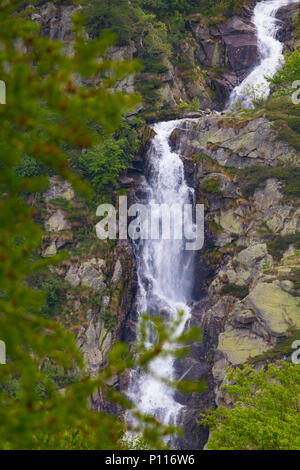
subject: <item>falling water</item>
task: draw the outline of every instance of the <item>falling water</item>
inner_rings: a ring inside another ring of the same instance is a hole
[[[297,2],[299,0],[267,0],[257,3],[255,8],[252,20],[256,28],[257,40],[258,40],[259,64],[253,70],[232,92],[230,96],[227,108],[231,109],[236,106],[239,108],[254,108],[253,101],[265,99],[269,96],[270,90],[270,84],[265,77],[273,77],[279,69],[284,58],[283,53],[283,44],[276,39],[279,24],[279,20],[276,19],[276,14],[280,7],[288,4]]]
[[[166,321],[176,318],[179,310],[184,310],[184,315],[177,332],[178,336],[182,332],[190,315],[189,301],[192,300],[194,252],[185,250],[184,240],[155,240],[147,239],[136,244],[138,279],[138,314],[145,312],[155,316],[161,315]],[[193,191],[185,182],[183,163],[179,155],[171,150],[169,143],[170,136],[180,121],[171,121],[154,124],[155,135],[148,153],[147,177],[143,189],[147,196],[147,207],[152,208],[155,219],[161,215],[155,212],[156,205],[166,204],[168,206],[178,204],[182,207],[193,199]],[[276,13],[281,6],[291,3],[296,0],[268,0],[257,3],[253,17],[257,32],[260,62],[243,82],[233,90],[229,102],[229,106],[237,104],[248,108],[252,107],[252,96],[248,96],[249,87],[259,87],[259,97],[267,97],[269,93],[269,84],[264,76],[273,76],[280,66],[280,62],[283,58],[283,46],[276,38],[278,23],[275,17]],[[156,417],[165,424],[175,423],[182,405],[175,401],[173,390],[161,381],[148,374],[135,369],[132,373],[129,395],[139,410]],[[159,376],[170,380],[174,379],[174,356],[163,357],[152,361],[151,369]],[[147,346],[151,346],[152,339],[150,338]]]
[[[172,238],[168,240],[147,240],[141,241],[136,245],[139,288],[138,297],[139,313],[147,312],[156,316],[161,315],[166,321],[178,318],[178,311],[184,311],[184,315],[176,333],[177,337],[181,334],[190,315],[190,310],[186,303],[192,298],[193,276],[193,264],[194,256],[192,251],[186,251],[184,246],[185,240],[177,240]],[[170,206],[177,204],[182,208],[193,201],[193,190],[187,186],[185,180],[183,163],[179,155],[171,150],[169,143],[169,137],[180,121],[172,121],[159,123],[154,125],[155,136],[152,141],[148,154],[148,175],[144,185],[144,190],[148,194],[147,205],[154,220],[160,217],[159,207],[163,204]],[[167,424],[176,423],[176,417],[182,406],[174,400],[173,391],[168,385],[148,374],[135,371],[132,376],[129,394],[140,411],[157,417],[161,422]],[[170,380],[174,379],[174,357],[170,355],[166,357],[153,359],[151,369],[156,375]],[[173,220],[174,226],[183,221]]]

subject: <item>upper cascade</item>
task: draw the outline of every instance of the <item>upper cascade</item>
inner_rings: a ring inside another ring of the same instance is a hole
[[[228,102],[227,109],[240,108],[253,108],[255,101],[268,98],[270,91],[270,84],[266,77],[272,78],[279,69],[284,59],[283,52],[284,45],[276,38],[279,26],[279,22],[276,18],[276,14],[281,7],[293,3],[297,3],[299,0],[267,0],[257,3],[255,8],[252,19],[256,29],[259,57],[259,62],[248,76],[236,87],[232,91]]]

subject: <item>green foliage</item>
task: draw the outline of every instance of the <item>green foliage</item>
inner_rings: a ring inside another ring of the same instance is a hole
[[[86,16],[86,27],[88,32],[94,37],[98,37],[103,30],[113,30],[118,36],[118,45],[126,45],[134,43],[138,46],[137,51],[137,58],[141,59],[146,71],[156,73],[160,73],[166,70],[162,63],[162,59],[171,54],[171,49],[168,41],[166,25],[162,22],[157,20],[154,15],[147,13],[139,6],[139,2],[129,2],[126,0],[85,0],[83,4],[83,9]]]
[[[291,356],[293,351],[292,346],[295,340],[299,340],[300,336],[300,329],[292,329],[288,332],[288,336],[280,337],[277,339],[277,343],[275,347],[268,350],[261,354],[250,359],[250,364],[255,364],[260,362],[273,361],[285,358]]]
[[[37,314],[50,318],[60,313],[66,301],[66,297],[68,285],[57,274],[53,273],[47,268],[33,274],[27,281],[28,285],[29,285],[33,288],[39,289],[43,292],[45,296],[45,300],[41,308]]]
[[[221,294],[233,296],[238,298],[241,299],[245,298],[249,293],[249,287],[247,286],[241,286],[234,284],[227,284],[223,286],[221,290]]]
[[[201,424],[208,424],[211,429],[211,435],[207,447],[211,450],[300,450],[300,423],[299,419],[300,403],[300,366],[284,362],[269,365],[266,369],[257,371],[249,367],[228,371],[228,379],[232,385],[227,385],[223,387],[229,396],[235,401],[232,409],[220,407],[213,411],[207,411],[207,415],[202,415]]]
[[[2,196],[0,202],[0,337],[6,344],[8,360],[0,369],[0,449],[60,449],[74,446],[97,449],[117,449],[125,427],[119,419],[105,413],[94,413],[87,405],[89,397],[99,388],[108,400],[119,404],[124,409],[133,407],[131,403],[108,385],[111,379],[135,365],[126,344],[116,344],[107,359],[107,367],[92,379],[87,376],[82,356],[77,347],[75,337],[56,322],[40,314],[45,296],[39,290],[29,287],[25,280],[51,262],[32,255],[39,249],[43,232],[33,220],[35,210],[23,202],[21,196],[24,191],[38,191],[46,188],[47,178],[40,176],[30,178],[17,175],[15,169],[21,162],[23,155],[27,155],[69,181],[76,190],[90,194],[89,188],[69,168],[65,148],[74,148],[79,153],[84,148],[94,148],[100,145],[104,136],[111,135],[121,123],[123,113],[138,102],[137,97],[111,90],[118,81],[137,69],[134,63],[98,60],[113,43],[114,36],[107,34],[93,41],[87,41],[83,29],[84,19],[78,12],[74,16],[74,41],[72,58],[64,54],[63,43],[39,36],[39,25],[11,14],[21,3],[16,0],[0,3],[1,30],[0,75],[7,85],[7,105],[0,106],[1,134],[0,159],[1,170],[0,175]],[[160,436],[174,429],[167,429],[150,416],[145,418],[133,409],[137,432],[142,430],[145,439],[158,449],[162,447]],[[152,319],[158,341],[151,350],[142,351],[137,364],[147,372],[150,362],[164,347],[169,330],[165,331],[161,323]],[[50,277],[37,281],[46,291],[50,307],[46,313],[52,314],[59,285],[56,279]],[[64,393],[59,393],[55,382],[63,383],[62,376],[70,370],[77,370],[83,379],[67,385]],[[58,368],[54,375],[42,367],[46,360]],[[97,86],[84,87],[80,85],[84,80],[97,80]],[[61,255],[51,259],[52,265],[63,259]],[[24,44],[24,48],[15,47],[16,42]],[[186,333],[183,342],[190,341]]]
[[[247,198],[253,195],[256,189],[261,186],[270,178],[275,178],[283,182],[284,184],[281,190],[287,197],[300,198],[300,168],[295,166],[288,166],[268,167],[255,165],[248,168],[237,171],[239,177],[244,183],[242,187],[243,196]]]
[[[285,53],[284,62],[283,68],[280,69],[272,79],[270,77],[269,82],[278,86],[290,84],[299,79],[300,75],[300,50],[297,49],[289,53]]]
[[[221,184],[219,180],[219,179],[211,177],[203,181],[201,185],[201,189],[206,192],[211,193],[217,195],[222,195]]]
[[[268,250],[269,252],[275,260],[280,261],[284,253],[289,247],[291,245],[293,245],[296,250],[300,249],[300,233],[295,233],[297,234],[289,234],[281,236],[276,236],[267,242]]]
[[[23,155],[22,159],[21,160],[17,166],[15,170],[17,175],[21,177],[34,177],[43,175],[47,173],[47,170],[45,166],[33,158],[27,155]]]
[[[291,95],[292,93],[291,87],[284,90],[283,96],[275,94],[271,98],[265,107],[266,109],[266,114],[267,118],[274,122],[274,126],[277,131],[278,138],[286,141],[297,150],[300,151],[300,139],[299,135],[300,131],[300,106],[292,103]],[[286,96],[287,92],[290,96]]]
[[[242,5],[247,3],[247,1],[241,3],[240,0],[195,0],[141,0],[142,6],[146,9],[157,14],[159,18],[163,19],[175,16],[177,17],[181,14],[201,13],[207,16],[212,17],[220,14],[226,16],[233,13],[237,14],[241,12]]]
[[[97,192],[101,192],[103,190],[104,186],[109,184],[115,186],[117,182],[117,179],[121,171],[125,169],[130,160],[130,156],[124,151],[126,146],[126,141],[124,138],[117,141],[113,138],[108,138],[97,147],[90,149],[79,158],[80,167],[84,176],[90,181]]]

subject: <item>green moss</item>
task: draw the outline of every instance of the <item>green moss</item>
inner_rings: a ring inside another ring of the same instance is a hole
[[[210,193],[216,195],[222,195],[221,185],[220,181],[216,178],[211,177],[203,181],[201,185],[201,189],[205,192]]]
[[[282,236],[276,236],[267,242],[268,250],[268,251],[276,261],[280,261],[284,253],[289,247],[290,245],[294,245],[295,249],[300,249],[300,233],[295,233],[297,234],[290,234]]]
[[[242,183],[242,191],[245,198],[248,198],[253,195],[257,187],[263,186],[267,179],[272,178],[276,178],[284,183],[283,187],[281,191],[287,197],[293,197],[300,198],[300,168],[295,166],[281,166],[275,167],[256,166],[236,171]]]
[[[240,286],[233,284],[227,284],[223,286],[221,290],[221,294],[233,296],[238,298],[241,299],[245,298],[249,293],[249,289],[248,286]]]
[[[217,223],[213,220],[209,222],[209,228],[211,232],[216,233],[221,233],[223,232],[223,228]]]
[[[38,289],[44,292],[45,300],[44,304],[41,309],[37,313],[40,315],[47,317],[52,317],[52,318],[56,315],[61,313],[65,304],[65,300],[68,288],[68,284],[57,274],[50,271],[48,267],[36,273],[28,278],[27,281],[31,287]]]
[[[268,361],[274,361],[282,358],[291,355],[293,351],[292,346],[293,342],[300,339],[300,329],[292,329],[287,332],[288,336],[278,338],[276,346],[274,348],[270,349],[262,354],[252,358],[249,362],[254,364],[256,363]]]
[[[285,140],[297,150],[300,151],[300,139],[299,135],[300,129],[300,106],[292,103],[291,97],[274,95],[269,101],[266,106],[266,117],[273,122],[278,134],[278,139]],[[290,93],[292,93],[289,88]]]

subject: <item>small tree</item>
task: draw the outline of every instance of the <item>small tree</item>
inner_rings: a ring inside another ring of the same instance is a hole
[[[227,385],[223,387],[227,394],[234,399],[234,404],[232,409],[220,407],[213,411],[209,411],[201,415],[201,424],[208,424],[211,429],[211,436],[207,445],[209,450],[300,450],[300,366],[285,362],[279,362],[271,364],[266,368],[258,371],[248,366],[242,369],[228,369],[228,380],[234,385]]]

